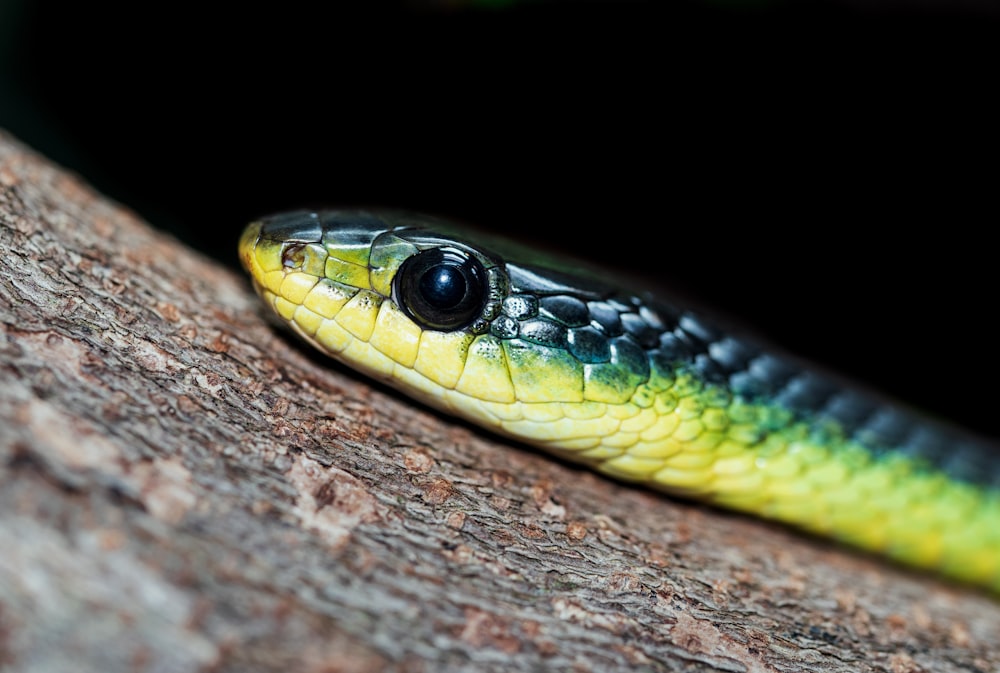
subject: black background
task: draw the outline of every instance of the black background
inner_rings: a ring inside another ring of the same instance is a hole
[[[184,242],[235,268],[235,239],[248,219],[296,207],[385,206],[430,211],[587,258],[714,307],[793,351],[997,438],[996,244],[998,160],[995,152],[998,16],[978,3],[832,2],[527,3],[503,11],[379,3],[340,3],[319,12],[289,3],[233,10],[152,2],[124,6],[48,0],[8,2],[0,14],[0,125]]]

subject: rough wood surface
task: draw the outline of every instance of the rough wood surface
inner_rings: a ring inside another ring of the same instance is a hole
[[[267,322],[245,279],[177,244],[0,132],[0,669],[15,671],[427,671],[805,671],[967,672],[1000,670],[1000,601],[758,522],[622,486],[454,423],[316,358]]]

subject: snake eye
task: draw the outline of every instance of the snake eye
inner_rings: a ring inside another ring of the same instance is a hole
[[[486,272],[478,261],[455,250],[438,248],[422,252],[407,259],[400,267],[394,280],[394,298],[408,316],[423,327],[436,330],[455,330],[468,326],[481,313],[487,296],[486,285]]]

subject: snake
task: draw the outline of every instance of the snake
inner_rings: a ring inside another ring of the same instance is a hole
[[[286,212],[248,223],[239,241],[239,257],[260,297],[287,326],[321,352],[438,410],[626,482],[774,521],[993,592],[1000,592],[1000,454],[993,443],[836,376],[690,306],[618,283],[591,267],[437,217],[400,211],[327,210]]]

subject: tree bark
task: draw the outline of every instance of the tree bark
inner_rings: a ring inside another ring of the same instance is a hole
[[[617,484],[433,413],[314,355],[268,322],[246,279],[175,242],[0,132],[0,669],[15,671],[427,671],[817,671],[1000,671],[1000,604],[995,597],[920,574],[763,522]]]

